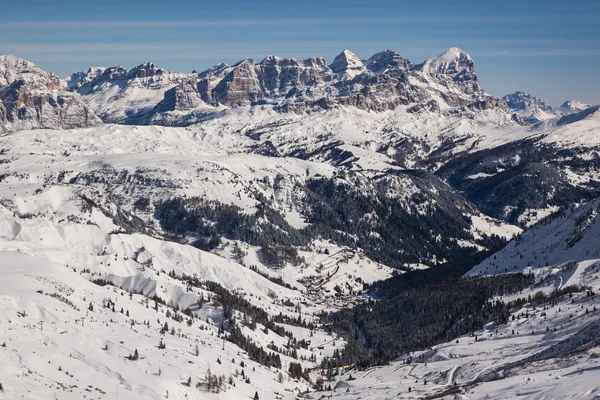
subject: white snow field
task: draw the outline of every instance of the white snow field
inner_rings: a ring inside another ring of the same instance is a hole
[[[394,270],[368,258],[361,252],[318,239],[298,251],[307,262],[301,267],[271,268],[261,262],[258,247],[227,239],[211,253],[168,239],[152,213],[133,209],[131,198],[148,197],[153,203],[174,196],[197,196],[239,206],[247,214],[257,211],[257,192],[272,199],[292,227],[306,226],[293,184],[314,176],[333,177],[337,166],[316,156],[306,160],[289,156],[296,150],[317,151],[330,142],[339,141],[356,156],[353,162],[367,180],[385,170],[410,168],[450,141],[452,152],[486,149],[524,138],[543,137],[546,142],[591,149],[598,145],[598,110],[567,126],[554,119],[532,127],[520,126],[496,110],[483,111],[471,119],[440,115],[435,118],[398,111],[377,113],[342,107],[308,115],[278,114],[269,109],[239,107],[207,122],[185,128],[107,125],[85,129],[20,131],[0,136],[0,382],[0,399],[249,399],[257,392],[261,399],[299,397],[309,389],[311,398],[384,399],[408,398],[525,399],[595,398],[600,392],[600,352],[598,342],[599,297],[575,292],[545,310],[526,304],[513,312],[517,319],[501,326],[490,325],[470,336],[412,355],[413,363],[404,365],[405,354],[390,365],[362,371],[347,368],[329,383],[336,390],[315,393],[308,382],[291,380],[286,370],[292,361],[310,369],[345,343],[322,330],[281,324],[296,340],[310,340],[308,348],[298,349],[299,360],[281,354],[282,370],[251,361],[248,352],[218,337],[225,309],[213,299],[215,293],[174,278],[169,273],[215,282],[272,316],[283,315],[317,323],[319,313],[365,301],[361,284],[389,278]],[[600,290],[597,201],[577,206],[548,222],[538,223],[504,249],[475,267],[468,275],[533,272],[541,283],[513,298],[580,284]],[[508,239],[522,232],[521,228],[481,215],[470,215],[474,236],[494,234]],[[239,324],[244,334],[263,347],[286,348],[289,337]],[[399,167],[392,154],[376,151],[391,140],[413,139],[418,149]],[[261,142],[271,141],[281,154],[279,158],[253,153],[255,143],[243,132],[264,129]],[[120,226],[138,219],[146,225],[145,233],[128,234]],[[211,374],[225,377],[218,394],[206,387]],[[401,199],[416,188],[404,181],[395,196]],[[528,210],[530,222],[557,210]],[[190,320],[180,312],[188,307],[196,318]],[[103,287],[90,282],[97,278],[112,283]],[[473,241],[463,241],[462,246],[479,246]],[[587,177],[573,173],[574,182]],[[236,311],[236,320],[243,321],[244,315]],[[170,332],[160,333],[166,321]],[[413,264],[414,269],[429,267],[425,264]],[[154,306],[153,296],[165,303]],[[273,281],[279,277],[288,287]],[[109,200],[124,199],[119,205]],[[313,381],[320,375],[313,369]]]
[[[207,300],[201,308],[196,307],[200,298],[209,299],[213,294],[208,291],[187,286],[184,282],[169,277],[168,272],[182,273],[218,283],[271,314],[299,315],[294,308],[283,304],[283,300],[305,303],[300,315],[311,320],[313,313],[321,309],[300,293],[280,286],[241,265],[185,245],[155,239],[145,235],[107,234],[100,226],[111,228],[104,215],[92,213],[90,222],[83,223],[39,217],[19,218],[0,205],[0,328],[3,352],[0,379],[4,389],[0,398],[52,399],[57,398],[153,398],[219,398],[219,393],[209,393],[204,386],[208,371],[232,381],[224,385],[220,398],[248,398],[258,391],[261,399],[279,392],[296,393],[307,388],[307,383],[290,381],[287,377],[281,383],[277,381],[279,370],[267,368],[250,360],[247,354],[238,347],[217,337],[223,311],[221,305]],[[299,350],[299,354],[319,360],[332,352],[332,337],[321,332],[283,325],[298,339],[312,340],[314,350]],[[76,209],[66,190],[54,188],[46,196],[46,206],[57,219]],[[265,348],[269,343],[284,347],[288,339],[273,332],[265,333],[260,327],[254,331],[244,327],[244,334]],[[198,319],[177,321],[165,315],[189,307]],[[99,286],[89,281],[102,278],[119,286]],[[283,372],[294,358],[282,356]],[[156,296],[169,306],[160,305],[146,300]],[[166,321],[173,333],[160,334]],[[139,360],[127,359],[138,349]],[[157,348],[162,339],[167,349]],[[115,310],[105,307],[110,300]],[[241,378],[242,369],[249,382]],[[300,361],[308,368],[314,364]],[[186,386],[191,376],[192,386]]]
[[[305,388],[304,384],[287,379],[281,384],[276,381],[277,373],[252,361],[236,346],[217,337],[217,326],[196,319],[191,326],[165,317],[163,305],[156,311],[145,306],[143,296],[135,295],[131,298],[115,288],[96,286],[69,267],[18,252],[1,252],[0,259],[2,277],[0,303],[0,330],[2,334],[2,362],[0,367],[3,389],[0,398],[55,399],[105,398],[109,399],[220,398],[218,394],[194,386],[205,382],[207,371],[219,376],[231,377],[235,387],[226,382],[227,390],[219,395],[223,398],[249,398],[257,391],[262,398],[271,398],[276,391],[289,392]],[[209,302],[201,312],[209,319],[218,317],[218,312]],[[167,323],[176,330],[175,334],[159,334],[160,324]],[[111,297],[116,304],[117,312],[103,307],[103,301]],[[262,337],[259,329],[256,340],[269,342],[276,334]],[[138,360],[127,359],[136,349],[140,355]],[[251,382],[245,383],[240,374],[242,369]],[[162,339],[167,347],[162,350],[157,347]],[[123,306],[128,316],[117,311]],[[195,355],[195,346],[199,347],[199,356]],[[186,384],[191,376],[191,388]],[[93,311],[88,309],[91,303]]]

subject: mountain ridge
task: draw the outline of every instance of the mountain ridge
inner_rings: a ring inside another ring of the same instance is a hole
[[[534,124],[543,121],[561,117],[570,114],[579,112],[593,106],[576,100],[570,100],[566,101],[559,107],[553,108],[541,99],[530,94],[521,91],[517,91],[513,93],[505,95],[502,98],[507,104],[511,110],[524,119],[524,121],[530,124]]]
[[[148,86],[146,77],[122,79],[132,73],[124,70],[116,75],[108,73],[121,67],[109,67],[102,75],[103,79],[90,82],[85,72],[71,75],[68,79],[71,88],[79,93],[105,121],[135,124],[166,124],[187,125],[223,109],[248,105],[270,106],[281,112],[303,113],[343,105],[375,111],[383,111],[405,106],[408,113],[429,110],[444,112],[472,112],[495,107],[506,108],[502,101],[484,92],[479,86],[473,60],[469,55],[457,48],[452,48],[442,54],[417,65],[389,49],[375,54],[368,59],[362,60],[349,50],[343,50],[329,66],[323,58],[313,57],[303,60],[268,56],[258,63],[246,58],[231,66],[218,64],[198,74],[183,74],[167,72],[162,80],[155,80],[153,94],[147,94],[148,101],[142,108],[126,102],[129,86]],[[126,111],[118,113],[102,112],[111,106],[105,103],[119,102]],[[102,93],[119,92],[118,97],[108,97]]]

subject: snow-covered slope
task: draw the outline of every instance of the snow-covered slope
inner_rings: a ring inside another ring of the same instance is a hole
[[[430,173],[408,171],[395,167],[393,158],[370,150],[367,143],[340,143],[339,138],[314,135],[311,127],[307,132],[298,131],[299,138],[288,138],[290,144],[280,143],[273,137],[260,138],[266,143],[277,146],[283,154],[276,156],[257,154],[260,143],[248,137],[233,133],[226,134],[218,125],[193,128],[139,127],[108,125],[101,128],[66,131],[24,131],[1,138],[1,144],[6,149],[1,167],[4,185],[69,185],[78,193],[112,205],[104,207],[115,213],[115,209],[138,216],[140,221],[122,220],[124,229],[145,232],[146,228],[158,231],[177,229],[155,212],[168,210],[182,202],[190,208],[192,199],[201,199],[235,207],[242,213],[254,216],[266,205],[279,215],[283,220],[264,220],[265,227],[275,226],[306,238],[291,244],[298,246],[319,236],[310,230],[302,231],[307,225],[327,229],[321,212],[339,212],[338,230],[357,236],[358,242],[380,242],[375,248],[390,244],[386,229],[392,229],[379,202],[390,202],[406,219],[424,220],[439,212],[447,216],[447,227],[432,227],[432,232],[453,227],[448,234],[460,240],[461,244],[449,242],[434,250],[413,250],[430,256],[421,259],[420,263],[429,264],[445,259],[446,246],[457,247],[474,246],[495,230],[486,228],[503,223],[483,218],[477,228],[461,214],[479,216],[479,212],[473,208],[448,186]],[[365,201],[364,212],[370,214],[369,231],[358,229],[359,221],[347,221],[344,215],[354,203]],[[393,256],[386,262],[403,264],[417,262],[412,248],[405,256]],[[396,234],[408,240],[415,235],[403,224],[398,224]],[[302,158],[297,152],[307,140],[316,140],[314,149],[304,146],[307,156]],[[252,124],[245,124],[249,134],[261,125],[257,115]],[[506,226],[501,236],[510,238],[515,229]],[[234,233],[214,232],[232,239],[237,239]],[[244,122],[241,118],[231,122],[233,129]],[[326,141],[331,141],[328,152],[320,150]],[[302,119],[289,123],[302,128]],[[330,186],[340,193],[334,195],[326,188]],[[429,234],[419,232],[418,236],[426,240]],[[394,173],[380,174],[390,168]],[[338,243],[349,244],[338,237]],[[190,232],[178,232],[186,237]]]
[[[307,296],[305,287],[296,282],[293,290],[262,275],[276,275],[255,261],[268,272],[262,274],[235,261],[186,245],[158,239],[142,234],[125,234],[110,210],[114,205],[101,203],[91,190],[85,198],[75,187],[56,185],[45,188],[39,184],[15,184],[3,185],[0,190],[0,325],[3,357],[0,398],[19,398],[34,393],[37,399],[80,399],[92,393],[107,399],[226,398],[252,397],[257,391],[262,399],[279,392],[290,398],[309,388],[306,382],[291,379],[286,372],[291,362],[300,362],[305,369],[333,351],[336,337],[306,326],[317,321],[316,314],[329,307],[322,299],[322,294]],[[220,331],[224,324],[231,330],[231,316],[238,320],[240,332],[263,350],[281,352],[282,366],[267,366],[249,349],[224,339]],[[259,322],[255,329],[249,323],[262,313],[271,319],[281,315],[305,320],[303,327],[277,323],[267,329]],[[225,306],[227,298],[209,282],[217,284],[257,309]],[[308,340],[313,346],[297,346],[297,360],[287,351],[296,347],[290,341]],[[367,265],[355,265],[353,274],[369,279],[370,274],[359,271]],[[219,378],[218,390],[209,378],[211,374]],[[277,327],[289,331],[287,336],[272,330]],[[337,279],[347,267],[342,266]],[[364,262],[357,259],[348,265]],[[183,276],[194,277],[194,283]],[[384,270],[379,277],[389,276]]]
[[[279,384],[277,368],[268,368],[249,359],[248,354],[233,344],[218,338],[218,325],[222,311],[214,302],[207,302],[197,312],[201,319],[195,319],[189,324],[187,315],[181,323],[167,316],[175,311],[162,305],[148,307],[145,296],[139,294],[123,295],[123,291],[109,286],[102,287],[89,282],[89,276],[81,263],[59,264],[13,251],[0,253],[0,273],[2,277],[0,301],[0,330],[2,334],[2,362],[0,368],[2,379],[1,398],[26,398],[32,395],[39,399],[81,399],[91,395],[106,399],[223,398],[250,398],[257,391],[262,399],[280,392],[290,398],[307,387],[304,383],[284,378]],[[285,340],[274,333],[266,334],[258,328],[256,332],[245,328],[257,343],[284,345]],[[158,296],[171,295],[174,300],[195,296],[182,286],[176,286],[180,291],[169,293],[174,289],[162,281],[157,287]],[[138,281],[131,286],[123,285],[123,290],[138,293],[148,285]],[[210,374],[223,378],[218,390],[208,385]],[[313,341],[326,340],[322,334],[314,334]],[[167,323],[173,332],[160,333]],[[307,334],[300,329],[296,335],[300,338]],[[286,365],[293,359],[284,357]],[[91,266],[91,271],[97,275],[97,269]],[[158,347],[163,342],[167,348]],[[131,358],[137,352],[138,358]]]
[[[128,70],[119,66],[107,68],[91,68],[86,72],[80,72],[70,75],[66,80],[69,90],[79,93],[90,108],[94,109],[104,122],[125,122],[136,119],[149,112],[164,98],[165,92],[184,81],[187,75],[172,73],[158,67],[154,63],[147,62]]]
[[[462,192],[485,213],[491,216],[517,223],[528,224],[526,216],[538,211],[544,213],[557,207],[589,200],[600,196],[598,183],[600,179],[598,157],[600,146],[598,139],[598,129],[600,125],[597,105],[580,112],[542,121],[523,130],[515,129],[521,135],[503,136],[504,142],[484,149],[476,148],[466,153],[460,154],[440,167],[436,172],[453,186]]]
[[[506,247],[471,270],[468,275],[484,275],[529,270],[538,271],[544,271],[551,267],[559,271],[572,270],[575,265],[591,265],[600,260],[600,218],[597,218],[600,207],[600,199],[579,205],[574,205],[547,218],[519,236],[518,240],[511,241]],[[565,281],[562,285],[578,283],[577,277],[569,276],[569,282]]]
[[[600,206],[600,200],[575,206],[538,224],[466,274],[471,277],[511,273],[535,275],[535,284],[518,293],[496,299],[505,302],[513,302],[510,313],[504,321],[490,322],[483,328],[449,342],[401,356],[389,365],[373,367],[361,371],[351,368],[341,368],[332,383],[325,383],[334,389],[326,396],[342,399],[412,399],[416,398],[469,399],[511,399],[516,397],[530,400],[548,398],[556,399],[593,398],[600,390],[596,372],[599,368],[600,322],[600,230],[597,216]]]

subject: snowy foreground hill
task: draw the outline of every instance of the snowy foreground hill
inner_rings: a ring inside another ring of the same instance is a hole
[[[185,274],[219,283],[272,316],[280,314],[317,323],[313,315],[327,306],[296,290],[287,289],[234,262],[187,246],[155,239],[141,234],[106,233],[113,223],[95,209],[89,210],[86,222],[73,220],[79,204],[67,189],[52,188],[48,192],[17,201],[32,214],[18,216],[3,207],[0,228],[0,271],[2,275],[0,306],[3,361],[1,366],[3,391],[0,398],[26,398],[35,399],[128,398],[250,398],[258,391],[260,398],[275,398],[278,392],[285,398],[295,398],[313,386],[303,379],[292,379],[286,371],[295,358],[281,354],[281,367],[261,365],[237,345],[219,338],[219,328],[226,312],[209,287],[194,287],[171,276]],[[516,242],[470,271],[470,275],[495,272],[496,266],[515,265],[514,248],[519,246],[527,257],[517,268],[525,268],[536,276],[536,285],[501,300],[525,299],[514,305],[507,324],[490,323],[472,334],[400,357],[389,365],[362,370],[344,369],[324,384],[333,390],[308,394],[316,399],[322,396],[346,399],[435,398],[593,398],[600,390],[596,372],[599,366],[598,339],[600,299],[596,293],[600,290],[597,202],[581,206],[529,230]],[[311,370],[319,361],[344,345],[343,340],[319,330],[275,322],[297,340],[310,340],[308,347],[298,346],[297,356],[312,361],[301,361],[313,383],[318,381],[321,370]],[[253,330],[240,312],[234,311],[243,332],[259,346],[276,346],[282,350],[289,345],[288,337],[260,324]],[[539,291],[548,293],[582,284],[589,289],[550,300],[531,301]],[[535,261],[552,248],[547,267]],[[210,375],[224,376],[224,383],[212,387]],[[33,215],[44,202],[47,216]],[[112,283],[103,287],[90,281],[96,279]],[[364,278],[377,276],[369,271],[358,271]],[[189,309],[196,318],[192,318],[178,310]],[[358,270],[374,267],[364,264]]]
[[[593,398],[599,396],[599,278],[600,112],[597,107],[570,101],[559,112],[523,92],[502,100],[481,90],[471,56],[453,48],[418,65],[389,50],[363,60],[346,49],[329,65],[319,57],[302,61],[271,56],[258,63],[246,59],[233,66],[220,64],[198,74],[171,73],[148,62],[130,70],[120,67],[94,68],[62,80],[15,56],[0,57],[0,399],[227,399],[270,398],[411,399]]]

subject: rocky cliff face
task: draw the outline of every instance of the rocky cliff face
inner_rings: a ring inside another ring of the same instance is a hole
[[[473,59],[459,48],[451,48],[441,54],[417,65],[390,50],[380,52],[363,61],[348,49],[339,54],[329,66],[321,56],[303,60],[268,56],[260,62],[245,59],[234,65],[218,64],[200,73],[183,74],[170,72],[150,62],[139,65],[129,70],[120,66],[96,67],[73,74],[63,81],[28,62],[13,56],[2,56],[0,70],[0,116],[4,130],[44,127],[53,128],[88,126],[103,122],[127,124],[152,124],[184,126],[211,118],[228,109],[243,106],[269,107],[278,112],[299,114],[344,106],[378,112],[400,108],[408,113],[435,113],[449,115],[472,116],[483,111],[494,110],[504,114],[516,113],[513,120],[515,124],[533,123],[578,111],[588,105],[574,101],[566,102],[560,109],[553,109],[537,98],[518,91],[501,99],[485,93],[480,87]]]
[[[85,104],[76,93],[68,92],[64,83],[54,75],[43,71],[32,63],[11,55],[1,55],[0,60],[0,131],[13,131],[23,129],[48,128],[53,129],[59,129],[94,126],[103,123]]]

